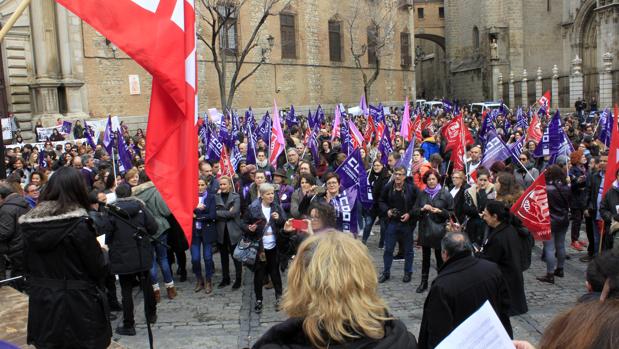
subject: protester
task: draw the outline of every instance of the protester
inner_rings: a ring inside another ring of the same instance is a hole
[[[168,260],[167,251],[167,247],[160,242],[167,242],[167,231],[170,227],[169,223],[166,217],[170,215],[171,213],[158,190],[150,180],[144,171],[140,176],[143,178],[143,183],[136,186],[132,186],[132,195],[144,202],[146,210],[154,217],[158,227],[157,231],[153,236],[154,240],[153,245],[154,256],[151,271],[151,279],[156,301],[159,303],[161,298],[160,291],[160,286],[158,280],[158,267],[161,271],[165,285],[168,299],[174,299],[177,294]]]
[[[251,239],[259,241],[258,255],[255,262],[254,281],[254,290],[256,298],[254,309],[256,313],[261,313],[263,305],[263,296],[262,292],[264,279],[268,274],[272,282],[275,290],[275,308],[278,309],[282,292],[282,285],[277,250],[277,237],[286,220],[284,212],[274,201],[274,186],[268,183],[263,183],[260,187],[260,197],[249,206],[243,220],[243,230]]]
[[[588,199],[587,186],[589,174],[586,167],[588,161],[583,151],[579,149],[573,152],[570,156],[570,165],[569,174],[571,194],[570,206],[571,230],[571,242],[570,246],[577,251],[583,251],[586,245],[579,240],[581,224],[584,216],[584,210],[586,209]]]
[[[111,329],[106,306],[106,297],[98,286],[107,274],[107,269],[101,248],[96,239],[95,229],[88,217],[89,202],[83,178],[79,172],[71,168],[62,168],[54,173],[40,197],[40,204],[19,219],[25,243],[25,269],[29,285],[28,328],[27,343],[40,348],[58,347],[89,348],[108,348],[111,337]]]
[[[526,188],[530,186],[533,182],[539,176],[539,172],[534,163],[530,160],[530,155],[527,151],[523,151],[518,157],[519,161],[516,165],[513,173],[517,183],[521,188]]]
[[[411,170],[411,174],[413,178],[415,186],[421,190],[425,189],[425,185],[423,182],[423,178],[426,172],[431,169],[431,165],[428,161],[424,156],[425,153],[423,149],[418,149],[413,152],[413,160]]]
[[[465,203],[465,193],[470,187],[466,181],[466,175],[464,171],[460,170],[453,170],[451,177],[452,186],[449,190],[452,197],[454,201],[454,214],[456,223],[460,224],[464,222],[465,218],[465,213],[464,209]]]
[[[565,182],[566,174],[563,169],[556,165],[551,165],[546,171],[546,184],[551,225],[551,240],[543,241],[544,251],[544,257],[546,264],[546,274],[537,278],[540,282],[554,283],[554,277],[564,277],[564,268],[566,252],[565,245],[565,237],[569,224],[569,220],[571,196],[571,191],[569,187]]]
[[[198,292],[204,289],[206,294],[211,294],[213,290],[212,283],[212,277],[214,273],[213,251],[212,246],[217,239],[216,218],[217,218],[216,205],[216,195],[208,192],[208,178],[201,176],[198,181],[198,206],[194,209],[194,213],[192,230],[191,255],[192,268],[197,280],[194,292]],[[204,261],[205,277],[202,276],[201,265],[201,255]]]
[[[477,177],[475,183],[464,193],[464,203],[463,210],[468,219],[466,226],[466,233],[471,242],[478,247],[481,245],[488,232],[488,227],[481,217],[488,201],[496,199],[496,193],[494,189],[494,185],[490,182],[490,172],[483,167],[477,167]]]
[[[289,271],[288,286],[281,306],[290,319],[271,328],[256,342],[253,348],[354,348],[371,347],[375,348],[412,349],[417,347],[415,338],[401,321],[395,319],[391,316],[385,303],[378,294],[376,272],[366,247],[360,242],[347,235],[334,231],[311,236],[302,243]]]
[[[32,208],[27,201],[10,187],[5,184],[0,184],[0,280],[6,279],[6,261],[9,261],[11,265],[11,277],[17,277],[24,274],[24,243],[22,233],[22,229],[18,223],[18,219]],[[21,279],[12,284],[17,290],[23,290],[23,283]],[[34,186],[29,186],[30,189]]]
[[[368,176],[367,182],[371,186],[373,202],[372,203],[372,207],[366,211],[364,215],[365,219],[365,225],[362,237],[362,242],[366,244],[376,219],[382,217],[379,205],[379,198],[380,198],[384,188],[390,178],[387,170],[378,159],[373,162],[371,171]],[[380,230],[379,247],[380,248],[384,247],[384,241],[385,237],[384,234],[387,225],[385,219],[379,219]]]
[[[603,228],[602,218],[600,214],[600,209],[602,198],[601,192],[607,165],[608,157],[604,155],[594,159],[595,168],[591,173],[589,177],[589,181],[587,185],[589,189],[588,202],[586,215],[591,219],[591,228],[588,232],[588,246],[587,255],[579,259],[583,262],[588,262],[592,260],[594,256],[598,255],[600,248],[600,244],[601,232]]]
[[[520,249],[519,234],[514,224],[520,224],[510,212],[509,208],[502,202],[495,200],[491,200],[487,202],[486,207],[483,212],[483,219],[490,228],[490,232],[479,252],[480,257],[496,263],[499,267],[504,278],[507,284],[510,297],[510,306],[509,315],[512,316],[522,314],[528,311],[524,289],[524,285],[523,272],[521,266],[521,254],[525,252]]]
[[[113,204],[122,211],[125,217],[118,217],[113,214],[109,214],[110,230],[105,237],[105,244],[109,246],[110,266],[112,273],[118,275],[121,288],[123,316],[123,323],[116,328],[116,334],[132,336],[136,334],[134,315],[133,290],[136,279],[140,281],[139,286],[143,294],[146,305],[148,323],[156,323],[156,299],[151,284],[149,271],[152,265],[153,253],[149,237],[141,234],[147,234],[151,236],[156,234],[158,228],[155,220],[146,210],[143,203],[135,197],[131,197],[131,189],[128,185],[124,184],[116,188],[117,201]]]
[[[447,233],[441,241],[441,256],[444,262],[432,284],[425,302],[419,337],[419,348],[434,348],[454,329],[482,306],[484,302],[489,301],[508,334],[512,337],[512,329],[509,317],[509,308],[510,300],[507,286],[499,268],[494,263],[473,257],[473,246],[463,233]]]
[[[453,199],[449,193],[438,181],[439,175],[434,170],[430,170],[423,175],[423,183],[427,186],[424,190],[420,192],[416,200],[415,207],[413,211],[413,218],[419,221],[419,226],[418,243],[422,248],[422,260],[421,283],[415,292],[422,293],[427,290],[430,266],[431,250],[434,249],[435,258],[437,269],[440,269],[443,261],[440,255],[440,242],[446,232],[446,224],[450,216],[453,212]]]
[[[218,248],[221,257],[222,273],[222,280],[217,287],[221,289],[231,284],[229,269],[229,260],[232,256],[236,245],[240,240],[242,232],[242,223],[240,218],[241,212],[241,201],[239,195],[232,191],[232,180],[226,176],[220,177],[220,192],[215,196],[216,212],[217,240]],[[242,266],[241,262],[233,259],[235,271],[235,280],[232,289],[237,289],[241,287]]]
[[[619,230],[612,225],[619,225],[619,169],[615,172],[615,177],[610,188],[608,190],[604,195],[600,207],[600,214],[604,222],[604,237],[602,241],[602,250],[612,249],[615,236]]]

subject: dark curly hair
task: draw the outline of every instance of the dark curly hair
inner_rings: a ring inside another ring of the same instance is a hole
[[[329,204],[329,203],[321,201],[317,201],[312,203],[308,211],[311,215],[311,212],[314,208],[318,213],[318,217],[322,222],[324,228],[336,228],[337,222],[337,215],[334,207]]]
[[[433,169],[428,169],[424,174],[422,178],[423,183],[427,185],[427,181],[430,175],[434,175],[437,179],[437,180],[440,179],[440,175],[437,171]]]

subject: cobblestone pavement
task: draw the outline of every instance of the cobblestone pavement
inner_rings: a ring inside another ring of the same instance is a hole
[[[177,281],[178,297],[173,300],[168,300],[162,291],[162,300],[158,307],[158,321],[153,327],[156,348],[242,348],[249,347],[271,326],[285,319],[285,315],[274,310],[274,290],[264,290],[264,308],[262,314],[254,314],[253,309],[253,274],[245,268],[243,274],[243,287],[235,292],[229,286],[223,289],[215,289],[211,295],[207,295],[203,292],[194,293],[195,277],[190,275],[187,282],[182,283]],[[568,247],[568,255],[570,259],[566,261],[564,278],[556,278],[554,285],[540,283],[534,278],[545,273],[545,264],[540,260],[541,244],[538,243],[535,248],[532,266],[525,274],[525,288],[529,309],[527,314],[511,318],[515,338],[522,339],[537,343],[544,329],[555,315],[573,305],[578,296],[584,293],[584,274],[587,265],[577,259],[586,253],[576,251]],[[415,290],[420,280],[421,249],[415,249],[413,281],[407,284],[400,282],[403,275],[403,262],[393,262],[390,280],[379,286],[381,294],[387,302],[393,314],[405,322],[409,330],[417,337],[423,310],[423,304],[427,293],[417,294]],[[136,324],[137,335],[133,337],[114,335],[114,340],[128,348],[148,348],[148,338],[144,319],[141,293],[136,293]],[[368,246],[379,272],[382,268],[382,251],[377,247],[378,235],[370,237]],[[214,281],[215,286],[221,279],[219,254],[215,254],[216,271]],[[122,313],[118,313],[118,319],[112,325],[114,329],[122,320]],[[436,271],[431,269],[430,281],[435,277]],[[188,272],[192,269],[188,258]]]

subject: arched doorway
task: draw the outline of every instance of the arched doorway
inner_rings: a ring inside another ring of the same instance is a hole
[[[581,36],[581,43],[580,52],[582,59],[583,75],[584,79],[583,92],[584,99],[588,101],[593,97],[599,99],[598,51],[598,29],[597,18],[592,6],[585,16],[585,21],[582,27]]]
[[[441,36],[430,34],[415,34],[415,47],[413,51],[416,66],[415,70],[416,76],[415,75],[417,94],[417,98],[429,99],[445,97],[446,93],[446,82],[447,80],[445,46],[445,38]]]

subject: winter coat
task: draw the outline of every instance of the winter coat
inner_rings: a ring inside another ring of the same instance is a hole
[[[496,264],[485,260],[473,257],[469,252],[462,252],[451,257],[440,269],[436,278],[433,282],[424,304],[424,308],[419,335],[419,348],[434,348],[459,325],[475,312],[488,300],[491,304],[509,335],[512,336],[512,329],[509,317],[509,292],[500,270]]]
[[[570,185],[571,193],[570,208],[576,210],[583,210],[587,208],[587,206],[589,191],[587,187],[589,180],[588,182],[589,173],[582,168],[577,166],[572,166],[574,167],[570,167],[569,175],[571,184]],[[585,176],[585,180],[581,182],[577,181],[581,176]]]
[[[276,197],[282,208],[285,212],[290,213],[291,209],[291,202],[292,196],[294,189],[291,185],[280,184],[278,188],[277,189]]]
[[[361,338],[344,343],[330,343],[328,348],[335,349],[354,349],[358,348],[391,349],[417,349],[416,337],[408,331],[404,323],[399,320],[389,320],[384,323],[385,333],[382,339]],[[290,318],[272,327],[254,344],[253,349],[292,349],[315,348],[306,336],[303,330],[303,319],[299,318]]]
[[[415,204],[413,212],[413,216],[419,223],[418,235],[419,245],[432,248],[439,249],[441,240],[446,233],[446,224],[450,214],[453,212],[453,199],[448,191],[443,187],[433,199],[424,191],[420,191]],[[440,213],[432,213],[425,211],[421,212],[421,208],[427,204],[442,210]]]
[[[388,210],[394,208],[394,202],[396,199],[395,195],[394,182],[392,181],[385,185],[379,199],[379,211],[383,218],[389,221],[398,223],[401,221],[392,218],[388,218]],[[410,218],[406,223],[414,228],[416,224],[416,220],[414,217],[413,211],[419,194],[418,190],[412,184],[404,183],[403,188],[404,210],[401,214],[409,213]]]
[[[424,139],[423,143],[422,143],[420,148],[424,150],[424,155],[425,159],[429,161],[431,156],[435,153],[439,153],[440,151],[440,145],[436,143],[435,139],[433,137],[429,137],[429,138]]]
[[[464,221],[466,216],[464,211],[465,201],[465,193],[468,188],[469,190],[469,185],[465,182],[460,189],[453,198],[454,204],[454,214],[461,225]]]
[[[16,266],[15,270],[21,270],[23,266],[23,241],[21,229],[18,223],[18,218],[30,210],[29,205],[23,197],[16,193],[13,193],[8,195],[0,208],[0,259],[4,253],[8,256],[12,263]]]
[[[258,239],[260,242],[260,250],[263,250],[262,238],[267,227],[267,220],[262,211],[262,199],[259,198],[253,202],[249,207],[243,218],[243,222],[242,227],[244,234],[254,240]],[[279,213],[279,219],[275,220],[269,217],[268,224],[272,230],[273,235],[276,237],[276,248],[282,237],[280,233],[286,221],[286,215],[278,204],[274,202],[271,205],[271,214],[275,212]],[[260,221],[256,228],[255,232],[251,232],[248,227],[248,226]]]
[[[588,200],[587,209],[589,209],[592,216],[595,218],[598,208],[599,210],[598,203],[598,197],[600,192],[600,188],[603,184],[603,175],[605,174],[600,175],[599,171],[592,171],[588,177],[587,186],[589,195],[588,196]]]
[[[112,274],[117,274],[121,275],[132,274],[149,270],[152,265],[152,257],[153,257],[151,240],[146,236],[136,239],[136,229],[127,224],[123,219],[144,230],[141,234],[145,234],[152,235],[156,234],[158,228],[155,220],[147,211],[143,202],[136,198],[132,197],[116,199],[114,205],[127,213],[128,217],[116,217],[113,213],[107,216],[111,228],[110,232],[106,234],[105,241],[109,248],[109,252],[110,266]]]
[[[132,189],[132,195],[143,201],[147,210],[153,217],[157,223],[158,227],[157,233],[153,237],[157,239],[171,227],[166,217],[170,215],[171,213],[167,205],[159,192],[152,182],[147,182],[137,186]]]
[[[240,239],[242,234],[241,210],[240,209],[241,203],[239,195],[237,193],[229,192],[227,199],[224,203],[221,193],[215,196],[216,210],[216,214],[217,240],[219,244],[224,244],[224,235],[226,228],[228,231],[229,237],[231,245],[236,245]]]
[[[195,208],[193,214],[194,214],[192,231],[193,237],[199,236],[205,236],[204,244],[212,244],[218,240],[217,225],[217,211],[216,200],[217,194],[210,193],[206,192],[206,197],[203,198],[204,209]]]
[[[546,186],[547,190],[548,204],[550,213],[551,227],[555,228],[556,227],[567,226],[569,223],[569,216],[571,195],[571,191],[568,185],[555,181],[551,182],[548,182]]]
[[[521,255],[523,252],[518,248],[521,244],[519,234],[515,227],[507,223],[501,223],[498,227],[492,228],[488,237],[485,241],[479,256],[485,259],[496,263],[499,267],[508,287],[510,299],[510,316],[522,314],[528,311],[524,289],[523,273],[521,269]]]
[[[614,182],[613,185],[605,194],[601,203],[600,208],[600,214],[605,224],[605,231],[608,232],[613,233],[610,228],[613,220],[619,221],[619,213],[617,209],[619,202],[619,188],[616,187]]]
[[[523,188],[528,188],[534,181],[539,176],[539,172],[537,168],[535,168],[533,163],[529,163],[524,165],[527,166],[528,174],[523,168],[518,165],[517,164],[518,168],[514,170],[513,174],[514,174],[517,183]]]
[[[37,347],[88,348],[107,348],[110,343],[111,335],[110,322],[107,315],[107,298],[98,286],[108,272],[100,246],[96,239],[96,233],[86,210],[77,207],[66,212],[58,212],[57,203],[52,201],[45,201],[19,219],[24,239],[25,271],[28,278],[29,292],[29,306],[27,343]]]
[[[496,192],[493,185],[489,184],[486,190],[477,191],[476,184],[466,190],[464,197],[464,207],[463,205],[464,212],[468,218],[465,231],[471,242],[481,245],[488,229],[487,225],[480,216],[484,209],[488,200],[492,200],[496,198]]]

